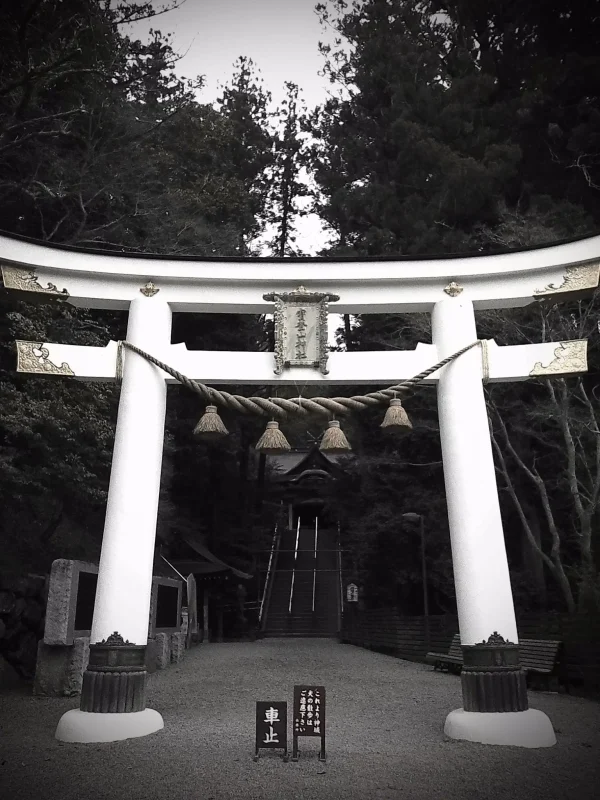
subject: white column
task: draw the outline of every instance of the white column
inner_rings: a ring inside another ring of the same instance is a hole
[[[132,644],[145,645],[147,641],[155,540],[163,448],[166,405],[166,383],[160,370],[135,353],[124,349],[124,364],[105,522],[91,635],[91,644],[102,641],[115,631]],[[170,343],[172,316],[170,306],[158,296],[149,297],[141,296],[131,301],[126,340],[149,352],[159,352]]]
[[[438,386],[438,409],[460,634],[462,645],[472,645],[486,640],[495,630],[509,642],[518,643],[517,631],[488,422],[488,418],[482,383],[482,356],[480,347],[475,347],[442,369]],[[477,336],[473,304],[459,296],[442,300],[435,305],[432,318],[433,342],[436,346],[440,360],[476,340]]]

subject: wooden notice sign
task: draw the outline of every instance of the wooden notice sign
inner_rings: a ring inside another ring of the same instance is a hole
[[[324,686],[295,685],[294,690],[293,721],[293,746],[292,761],[298,761],[298,736],[319,736],[321,740],[321,747],[319,757],[320,761],[326,761],[325,738],[326,693]]]
[[[287,739],[287,702],[268,702],[256,701],[256,741],[254,761],[258,761],[260,748],[275,749],[284,749],[283,760],[288,762]]]

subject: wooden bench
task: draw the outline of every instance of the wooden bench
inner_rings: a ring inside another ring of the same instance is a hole
[[[555,640],[520,639],[519,644],[519,651],[521,667],[526,674],[528,688],[533,683],[542,683],[549,691],[551,678],[555,678],[558,684],[562,683],[567,691],[569,690],[567,672],[562,663],[562,642]],[[459,674],[462,670],[463,660],[459,634],[455,634],[447,654],[431,652],[426,655],[426,663],[432,663],[435,669],[445,670]],[[531,681],[532,677],[539,680]]]
[[[462,651],[460,643],[460,635],[456,633],[453,637],[448,653],[446,654],[431,652],[427,653],[426,658],[427,663],[432,663],[435,669],[446,670],[455,674],[459,674],[462,668],[463,660]]]
[[[567,671],[564,667],[562,656],[562,642],[553,640],[520,639],[519,644],[520,665],[526,673],[528,685],[531,689],[531,683],[541,683],[545,686],[546,690],[550,690],[550,680],[554,677],[558,690],[559,684],[563,684],[567,692],[569,691],[568,676]],[[530,681],[533,675],[534,681]]]

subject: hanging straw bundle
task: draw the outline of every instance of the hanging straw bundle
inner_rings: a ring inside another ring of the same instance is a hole
[[[390,401],[389,409],[388,407],[383,421],[380,427],[385,431],[389,433],[405,433],[412,430],[413,426],[409,419],[406,411],[403,407],[400,399],[395,398]]]
[[[193,434],[205,441],[215,441],[228,434],[228,431],[222,421],[218,413],[217,407],[213,405],[207,406],[204,414],[193,431]]]
[[[288,452],[291,448],[286,438],[279,428],[279,423],[276,421],[269,421],[263,434],[256,445],[255,449],[259,452],[269,455],[275,455]]]
[[[327,429],[323,435],[319,450],[332,454],[342,454],[351,451],[351,447],[343,431],[341,430],[339,421],[335,420],[330,420]]]

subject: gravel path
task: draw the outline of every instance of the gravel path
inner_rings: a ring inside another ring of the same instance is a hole
[[[24,691],[11,690],[0,693],[0,796],[14,800],[122,800],[188,800],[293,800],[382,799],[431,800],[564,800],[600,797],[600,706],[592,701],[562,694],[530,693],[530,705],[549,714],[559,739],[556,747],[534,750],[451,741],[442,734],[446,713],[461,706],[460,677],[434,672],[430,666],[411,663],[330,640],[310,639],[292,640],[268,639],[251,643],[200,645],[187,653],[184,662],[152,676],[149,706],[164,715],[165,729],[148,737],[107,744],[63,744],[53,738],[61,713],[79,705],[76,699],[35,698]],[[276,752],[263,751],[259,763],[253,761],[255,700],[287,700],[290,716],[294,683],[324,684],[327,691],[327,765],[318,762],[318,739],[300,739],[300,762],[284,764]]]

